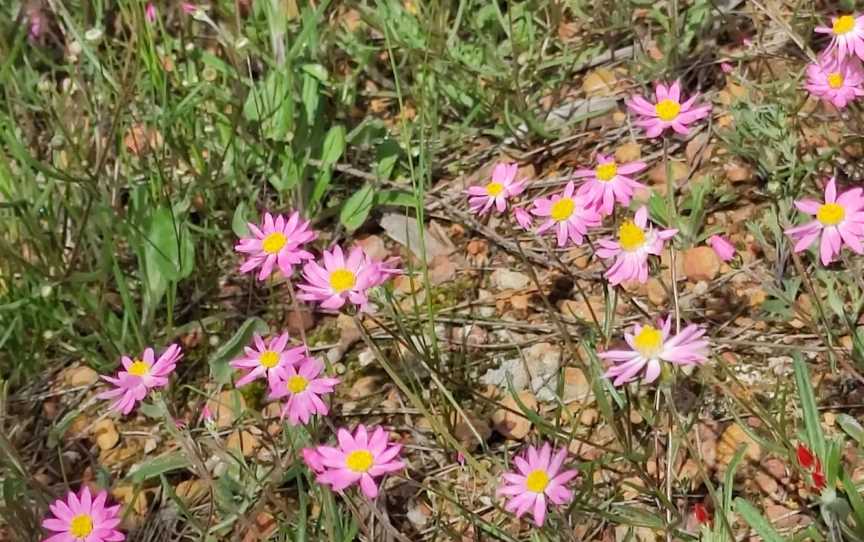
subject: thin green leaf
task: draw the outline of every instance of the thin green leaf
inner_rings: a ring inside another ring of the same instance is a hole
[[[761,514],[755,507],[747,501],[739,497],[735,499],[735,505],[736,511],[759,536],[766,542],[784,542],[784,539]]]
[[[129,476],[134,484],[139,484],[151,478],[157,477],[165,473],[186,468],[190,466],[189,460],[183,452],[177,451],[156,457],[139,465]]]
[[[825,459],[825,443],[814,393],[811,383],[809,372],[806,365],[799,352],[795,351],[793,354],[793,364],[795,375],[796,385],[804,416],[805,428],[808,441],[810,446],[819,457]]]

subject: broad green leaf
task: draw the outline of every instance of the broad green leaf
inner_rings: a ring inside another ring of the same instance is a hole
[[[379,179],[384,180],[390,179],[394,168],[399,158],[398,154],[391,154],[380,159],[376,166],[376,174]]]
[[[246,201],[241,200],[235,209],[232,219],[232,231],[239,237],[243,237],[247,236],[249,231],[248,222],[250,222],[249,211],[245,202]]]
[[[346,135],[345,127],[341,125],[337,125],[330,128],[325,137],[322,150],[321,161],[325,164],[332,166],[338,162],[344,152]]]
[[[748,525],[766,542],[784,542],[784,538],[780,535],[752,504],[740,497],[735,499],[735,504],[736,512],[741,515]]]
[[[340,212],[340,221],[347,230],[352,231],[360,227],[366,220],[373,206],[375,197],[374,188],[369,184],[365,184],[361,189],[356,192],[345,201]]]
[[[306,73],[316,78],[320,83],[326,83],[328,79],[328,73],[325,67],[320,64],[311,64],[305,64],[301,66],[301,70]]]
[[[139,484],[151,478],[157,477],[165,473],[186,468],[190,466],[190,461],[184,453],[177,451],[156,457],[141,464],[131,472],[129,476],[134,484]]]
[[[799,352],[795,351],[793,355],[793,364],[797,389],[804,416],[805,430],[809,445],[818,456],[824,460],[826,448],[815,397],[808,369]]]
[[[864,446],[864,427],[854,418],[847,414],[843,413],[838,415],[836,420],[842,429],[851,437],[858,442],[859,446]]]
[[[253,333],[266,334],[269,329],[266,323],[261,319],[257,317],[252,317],[245,321],[230,339],[229,339],[211,356],[210,361],[211,375],[218,384],[227,384],[230,382],[232,369],[227,363],[236,357],[244,346],[248,344],[252,337]]]
[[[377,206],[384,205],[396,206],[415,207],[417,200],[414,195],[410,192],[398,190],[383,190],[375,193],[375,200],[374,204]]]

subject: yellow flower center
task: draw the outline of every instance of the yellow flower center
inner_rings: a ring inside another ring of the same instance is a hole
[[[667,122],[672,121],[679,115],[681,107],[679,103],[670,99],[665,99],[655,105],[655,111],[659,119]]]
[[[645,232],[633,222],[628,220],[620,224],[618,232],[619,244],[622,250],[629,252],[637,250],[645,244],[646,238]]]
[[[144,361],[135,359],[130,366],[127,372],[133,376],[142,377],[148,375],[150,370],[150,365]]]
[[[270,350],[265,350],[259,357],[259,364],[267,369],[271,369],[277,366],[280,360],[280,356],[277,352]]]
[[[614,161],[599,165],[595,170],[595,175],[600,181],[607,182],[612,180],[616,176],[617,172],[617,165]]]
[[[845,15],[836,19],[833,24],[833,32],[837,35],[842,35],[852,31],[855,27],[856,22],[854,17],[850,15]]]
[[[93,522],[91,516],[86,514],[80,514],[73,517],[69,525],[69,534],[76,538],[82,539],[88,537],[93,530]]]
[[[817,212],[817,218],[824,226],[834,226],[840,223],[845,217],[845,211],[843,207],[836,203],[826,203],[821,206]]]
[[[356,283],[356,277],[354,273],[346,269],[342,268],[333,271],[330,275],[330,284],[332,289],[337,293],[341,293],[354,287]]]
[[[497,197],[504,189],[504,185],[500,183],[496,182],[491,182],[486,185],[486,189],[487,193],[490,197]]]
[[[267,235],[262,242],[262,248],[265,253],[270,254],[274,254],[279,252],[284,247],[287,242],[287,237],[282,233],[278,232],[274,232]]]
[[[833,89],[838,89],[842,87],[844,82],[844,78],[842,74],[838,72],[833,72],[835,73],[830,73],[827,77],[827,81],[829,86]]]
[[[527,490],[536,493],[542,493],[548,485],[550,480],[548,474],[542,469],[531,471],[526,478],[525,486]]]
[[[288,379],[286,385],[288,390],[293,394],[297,394],[303,392],[307,388],[309,381],[303,377],[299,375],[295,375]]]
[[[574,202],[571,198],[563,197],[552,205],[551,210],[551,218],[559,222],[567,220],[573,213],[575,206]]]
[[[662,348],[663,342],[662,332],[650,325],[646,325],[642,329],[634,338],[634,345],[637,351],[645,358],[650,359],[659,353]]]
[[[361,473],[367,472],[373,466],[373,455],[367,450],[360,449],[350,452],[346,457],[345,463],[348,469],[354,472]]]

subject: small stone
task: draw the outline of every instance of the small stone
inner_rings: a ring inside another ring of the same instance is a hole
[[[196,504],[204,499],[209,492],[207,485],[202,480],[195,478],[196,479],[185,480],[179,483],[175,489],[176,495],[187,504]]]
[[[249,431],[247,430],[234,430],[229,436],[226,443],[227,449],[233,451],[241,453],[245,457],[251,457],[254,453],[258,446],[259,442],[258,438]]]
[[[525,360],[531,380],[531,388],[541,401],[551,401],[556,398],[557,378],[561,357],[561,350],[553,344],[544,342],[533,345],[524,351]]]
[[[649,300],[656,308],[664,305],[668,299],[668,294],[666,289],[660,280],[652,276],[648,281],[646,286],[647,296]]]
[[[732,161],[724,163],[723,167],[726,178],[732,183],[746,182],[753,179],[753,170],[748,166],[742,165]]]
[[[683,251],[683,262],[684,274],[690,280],[695,281],[709,281],[715,279],[719,271],[721,262],[714,250],[706,246],[700,246]]]
[[[380,377],[376,376],[363,376],[355,381],[348,393],[350,399],[357,400],[371,396],[379,392],[381,388],[380,381]]]
[[[666,166],[662,161],[648,172],[648,177],[651,185],[665,186],[667,182]],[[671,171],[671,177],[676,185],[681,181],[687,178],[689,171],[688,167],[684,162],[674,161],[670,161],[669,167]]]
[[[288,331],[294,335],[299,335],[311,329],[315,325],[316,319],[312,310],[304,307],[293,307],[288,310],[286,322],[286,327]]]
[[[580,368],[572,367],[566,367],[564,370],[564,386],[562,396],[562,401],[566,404],[578,401],[587,403],[593,396],[591,385]]]
[[[501,404],[502,407],[493,414],[492,420],[496,431],[506,438],[513,440],[521,440],[527,436],[532,426],[532,422],[520,414],[521,410],[515,398],[511,395],[504,398]],[[523,391],[518,394],[518,399],[526,408],[535,412],[537,411],[538,404],[533,393],[529,391]]]
[[[582,89],[588,97],[603,96],[609,96],[614,92],[614,88],[617,81],[615,74],[610,69],[599,67],[585,74],[582,85]]]
[[[387,259],[390,255],[381,237],[376,235],[371,235],[364,238],[356,240],[356,244],[362,247],[365,253],[368,255],[374,260],[378,261]]]
[[[631,142],[619,146],[615,151],[615,157],[616,161],[623,163],[631,162],[639,160],[641,157],[641,145],[635,142]]]
[[[112,420],[108,419],[103,419],[96,423],[91,431],[96,438],[97,444],[102,451],[110,450],[116,446],[119,441],[120,437]]]
[[[235,390],[227,390],[220,392],[218,396],[207,401],[207,406],[210,412],[213,413],[213,420],[217,428],[222,429],[229,427],[241,416],[246,407],[245,400],[241,394]]]
[[[490,278],[491,284],[501,290],[519,290],[527,287],[530,282],[530,278],[526,275],[509,269],[499,268],[494,271]]]
[[[470,451],[473,451],[479,447],[481,442],[477,440],[478,434],[484,443],[486,442],[492,434],[492,430],[487,420],[468,413],[470,424],[461,417],[454,427],[453,436]]]
[[[754,476],[754,480],[759,488],[765,493],[770,496],[775,495],[779,488],[779,484],[773,477],[762,471],[757,471]]]
[[[91,368],[86,366],[79,366],[67,369],[63,373],[62,379],[65,384],[71,387],[88,386],[97,382],[99,374]]]
[[[429,280],[432,285],[439,285],[452,280],[456,276],[457,266],[448,255],[439,255],[434,258],[430,264],[429,269]]]

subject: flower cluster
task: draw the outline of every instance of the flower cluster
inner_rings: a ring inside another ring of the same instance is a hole
[[[845,108],[850,102],[864,95],[864,71],[860,62],[864,59],[864,15],[845,14],[834,18],[830,27],[816,27],[815,32],[830,35],[831,39],[829,44],[807,68],[807,81],[805,88],[815,97],[829,102],[839,109]]]
[[[797,459],[800,466],[809,473],[812,481],[812,486],[815,491],[820,492],[827,486],[827,483],[820,459],[809,448],[803,444],[799,443],[796,452]]]

